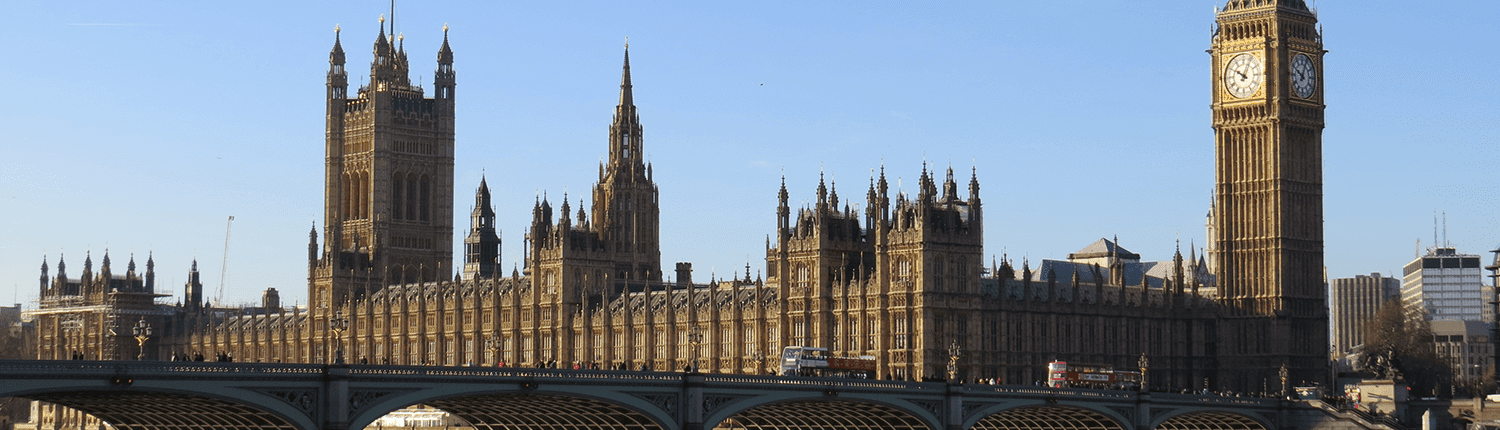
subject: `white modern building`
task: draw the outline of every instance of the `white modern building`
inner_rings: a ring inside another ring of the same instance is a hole
[[[1401,290],[1402,305],[1410,312],[1424,310],[1434,320],[1494,322],[1494,316],[1488,303],[1493,299],[1494,293],[1492,288],[1484,284],[1480,256],[1471,254],[1460,254],[1452,247],[1433,247],[1425,254],[1405,266]]]

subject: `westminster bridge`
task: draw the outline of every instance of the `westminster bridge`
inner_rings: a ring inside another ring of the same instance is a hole
[[[65,361],[0,360],[0,396],[52,402],[91,414],[121,430],[232,429],[285,430],[361,430],[389,412],[419,404],[449,412],[480,430],[513,429],[659,429],[663,430],[744,429],[864,429],[931,430],[1045,429],[1150,430],[1206,429],[1221,430],[1394,429],[1394,425],[1329,408],[1321,402],[1005,385],[967,385],[946,383],[714,374],[512,368],[183,362]]]

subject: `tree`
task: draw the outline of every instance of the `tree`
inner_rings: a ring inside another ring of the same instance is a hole
[[[1397,377],[1404,378],[1410,385],[1414,395],[1426,397],[1445,396],[1451,394],[1447,388],[1451,383],[1453,375],[1447,361],[1437,354],[1429,317],[1424,311],[1406,312],[1399,299],[1393,299],[1383,304],[1375,316],[1365,324],[1364,354],[1361,359],[1361,367],[1383,377],[1389,368],[1395,369]]]

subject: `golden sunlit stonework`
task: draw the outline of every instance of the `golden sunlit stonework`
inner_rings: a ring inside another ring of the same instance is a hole
[[[1265,390],[1286,362],[1294,382],[1326,379],[1326,312],[1323,305],[1321,204],[1322,48],[1314,14],[1300,0],[1231,1],[1220,13],[1211,49],[1217,180],[1207,250],[1152,263],[1104,238],[1063,260],[1022,261],[1018,269],[1008,258],[984,260],[984,209],[976,167],[962,187],[952,168],[941,174],[924,163],[915,194],[890,193],[883,166],[871,178],[861,203],[841,202],[835,184],[819,182],[814,203],[794,209],[784,182],[778,193],[775,233],[766,240],[764,266],[696,283],[691,263],[679,262],[669,277],[660,261],[660,206],[631,82],[628,50],[599,178],[588,201],[538,197],[523,238],[524,266],[504,270],[488,181],[478,183],[461,265],[452,264],[455,58],[444,35],[430,96],[410,82],[405,48],[382,31],[375,42],[369,82],[349,96],[344,52],[336,35],[328,72],[324,231],[309,232],[307,307],[283,307],[271,289],[259,307],[227,308],[206,301],[195,263],[178,305],[156,305],[153,260],[143,274],[112,275],[106,254],[102,274],[95,275],[89,258],[82,278],[69,278],[59,257],[55,278],[42,266],[40,309],[35,311],[40,359],[127,359],[138,354],[154,359],[425,365],[544,366],[670,371],[696,365],[702,372],[763,373],[776,371],[782,346],[826,347],[835,356],[874,356],[879,379],[947,378],[951,346],[959,346],[954,378],[1028,384],[1046,379],[1046,362],[1058,360],[1134,368],[1142,354],[1150,358],[1150,384],[1173,389]],[[124,333],[142,321],[156,329],[141,345]],[[75,417],[55,420],[49,429],[96,425]]]

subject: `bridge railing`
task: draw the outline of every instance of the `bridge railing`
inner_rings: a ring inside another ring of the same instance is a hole
[[[465,378],[482,377],[515,378],[554,378],[577,379],[615,379],[659,381],[681,381],[681,375],[676,373],[596,370],[550,369],[512,367],[500,368],[478,367],[445,367],[370,365],[355,365],[349,367],[349,374],[354,375],[379,376],[385,375],[394,376],[455,377]]]
[[[81,374],[94,375],[111,375],[128,369],[131,374],[178,373],[214,373],[237,374],[251,373],[264,374],[322,374],[325,366],[313,364],[241,363],[209,362],[164,362],[142,361],[87,361],[35,360],[0,360],[0,374],[9,373],[75,375]]]

